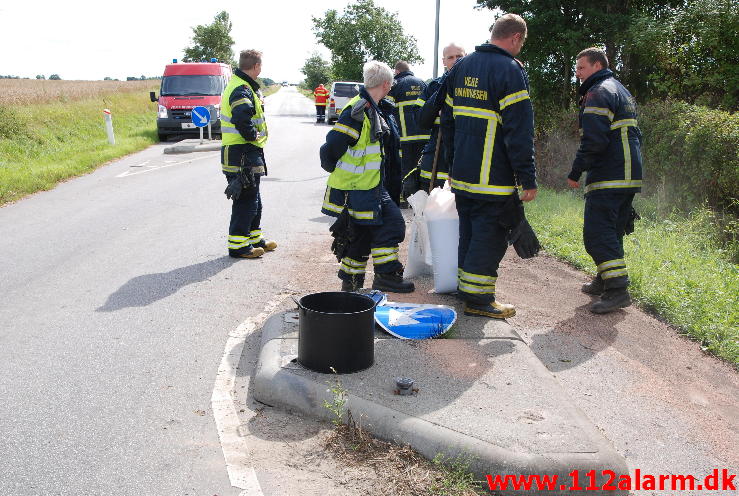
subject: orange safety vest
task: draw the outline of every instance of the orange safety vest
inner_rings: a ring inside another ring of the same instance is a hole
[[[320,85],[314,89],[315,105],[318,106],[326,106],[327,100],[329,95],[329,91],[322,85]]]

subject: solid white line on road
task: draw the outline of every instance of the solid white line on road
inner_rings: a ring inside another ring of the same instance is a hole
[[[246,439],[239,434],[240,422],[233,396],[237,370],[242,355],[246,337],[260,327],[269,316],[285,299],[290,293],[281,293],[267,303],[262,313],[243,322],[233,331],[229,335],[219,367],[211,399],[211,404],[225,460],[230,481],[233,486],[244,490],[239,496],[263,496],[255,471],[248,463],[248,453]]]
[[[204,156],[182,161],[172,162],[166,162],[161,165],[148,165],[146,169],[135,171],[128,170],[114,177],[119,178],[128,177],[149,172],[160,169],[177,165],[185,164],[204,159],[211,158],[213,154],[209,154]],[[130,167],[140,167],[148,163],[148,161],[137,165]]]

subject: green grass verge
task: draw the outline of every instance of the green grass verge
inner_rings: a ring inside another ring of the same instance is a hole
[[[132,92],[105,95],[99,98],[76,101],[23,106],[0,106],[0,205],[10,202],[37,191],[51,189],[60,181],[86,173],[109,161],[145,148],[157,141],[156,124],[156,105],[149,100],[148,92]],[[102,113],[102,108],[109,108],[112,112],[116,144],[108,145]]]
[[[666,218],[660,218],[652,214],[654,209],[647,199],[637,198],[636,207],[642,214],[642,221],[637,221],[635,233],[625,238],[625,249],[632,294],[641,306],[655,313],[701,344],[702,348],[739,366],[739,267],[731,262],[731,251],[719,245],[720,234],[709,210],[700,208],[688,216],[673,215]],[[583,201],[577,194],[541,190],[537,200],[526,205],[527,216],[546,251],[591,274],[595,274],[595,266],[582,245]]]

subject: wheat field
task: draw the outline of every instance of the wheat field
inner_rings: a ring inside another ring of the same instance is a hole
[[[0,105],[12,106],[16,105],[39,104],[57,102],[66,102],[82,100],[103,96],[109,94],[130,92],[155,91],[159,89],[160,80],[130,81],[84,81],[62,80],[1,79],[0,80]]]

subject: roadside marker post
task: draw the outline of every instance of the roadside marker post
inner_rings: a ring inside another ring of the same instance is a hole
[[[210,138],[210,114],[209,110],[205,107],[201,106],[197,106],[192,109],[191,114],[191,119],[194,125],[199,128],[200,136],[200,144],[203,145],[203,128],[207,125],[209,129],[209,140]]]
[[[115,140],[112,122],[111,110],[107,109],[103,109],[104,119],[106,129],[107,137],[109,144],[115,145]]]

